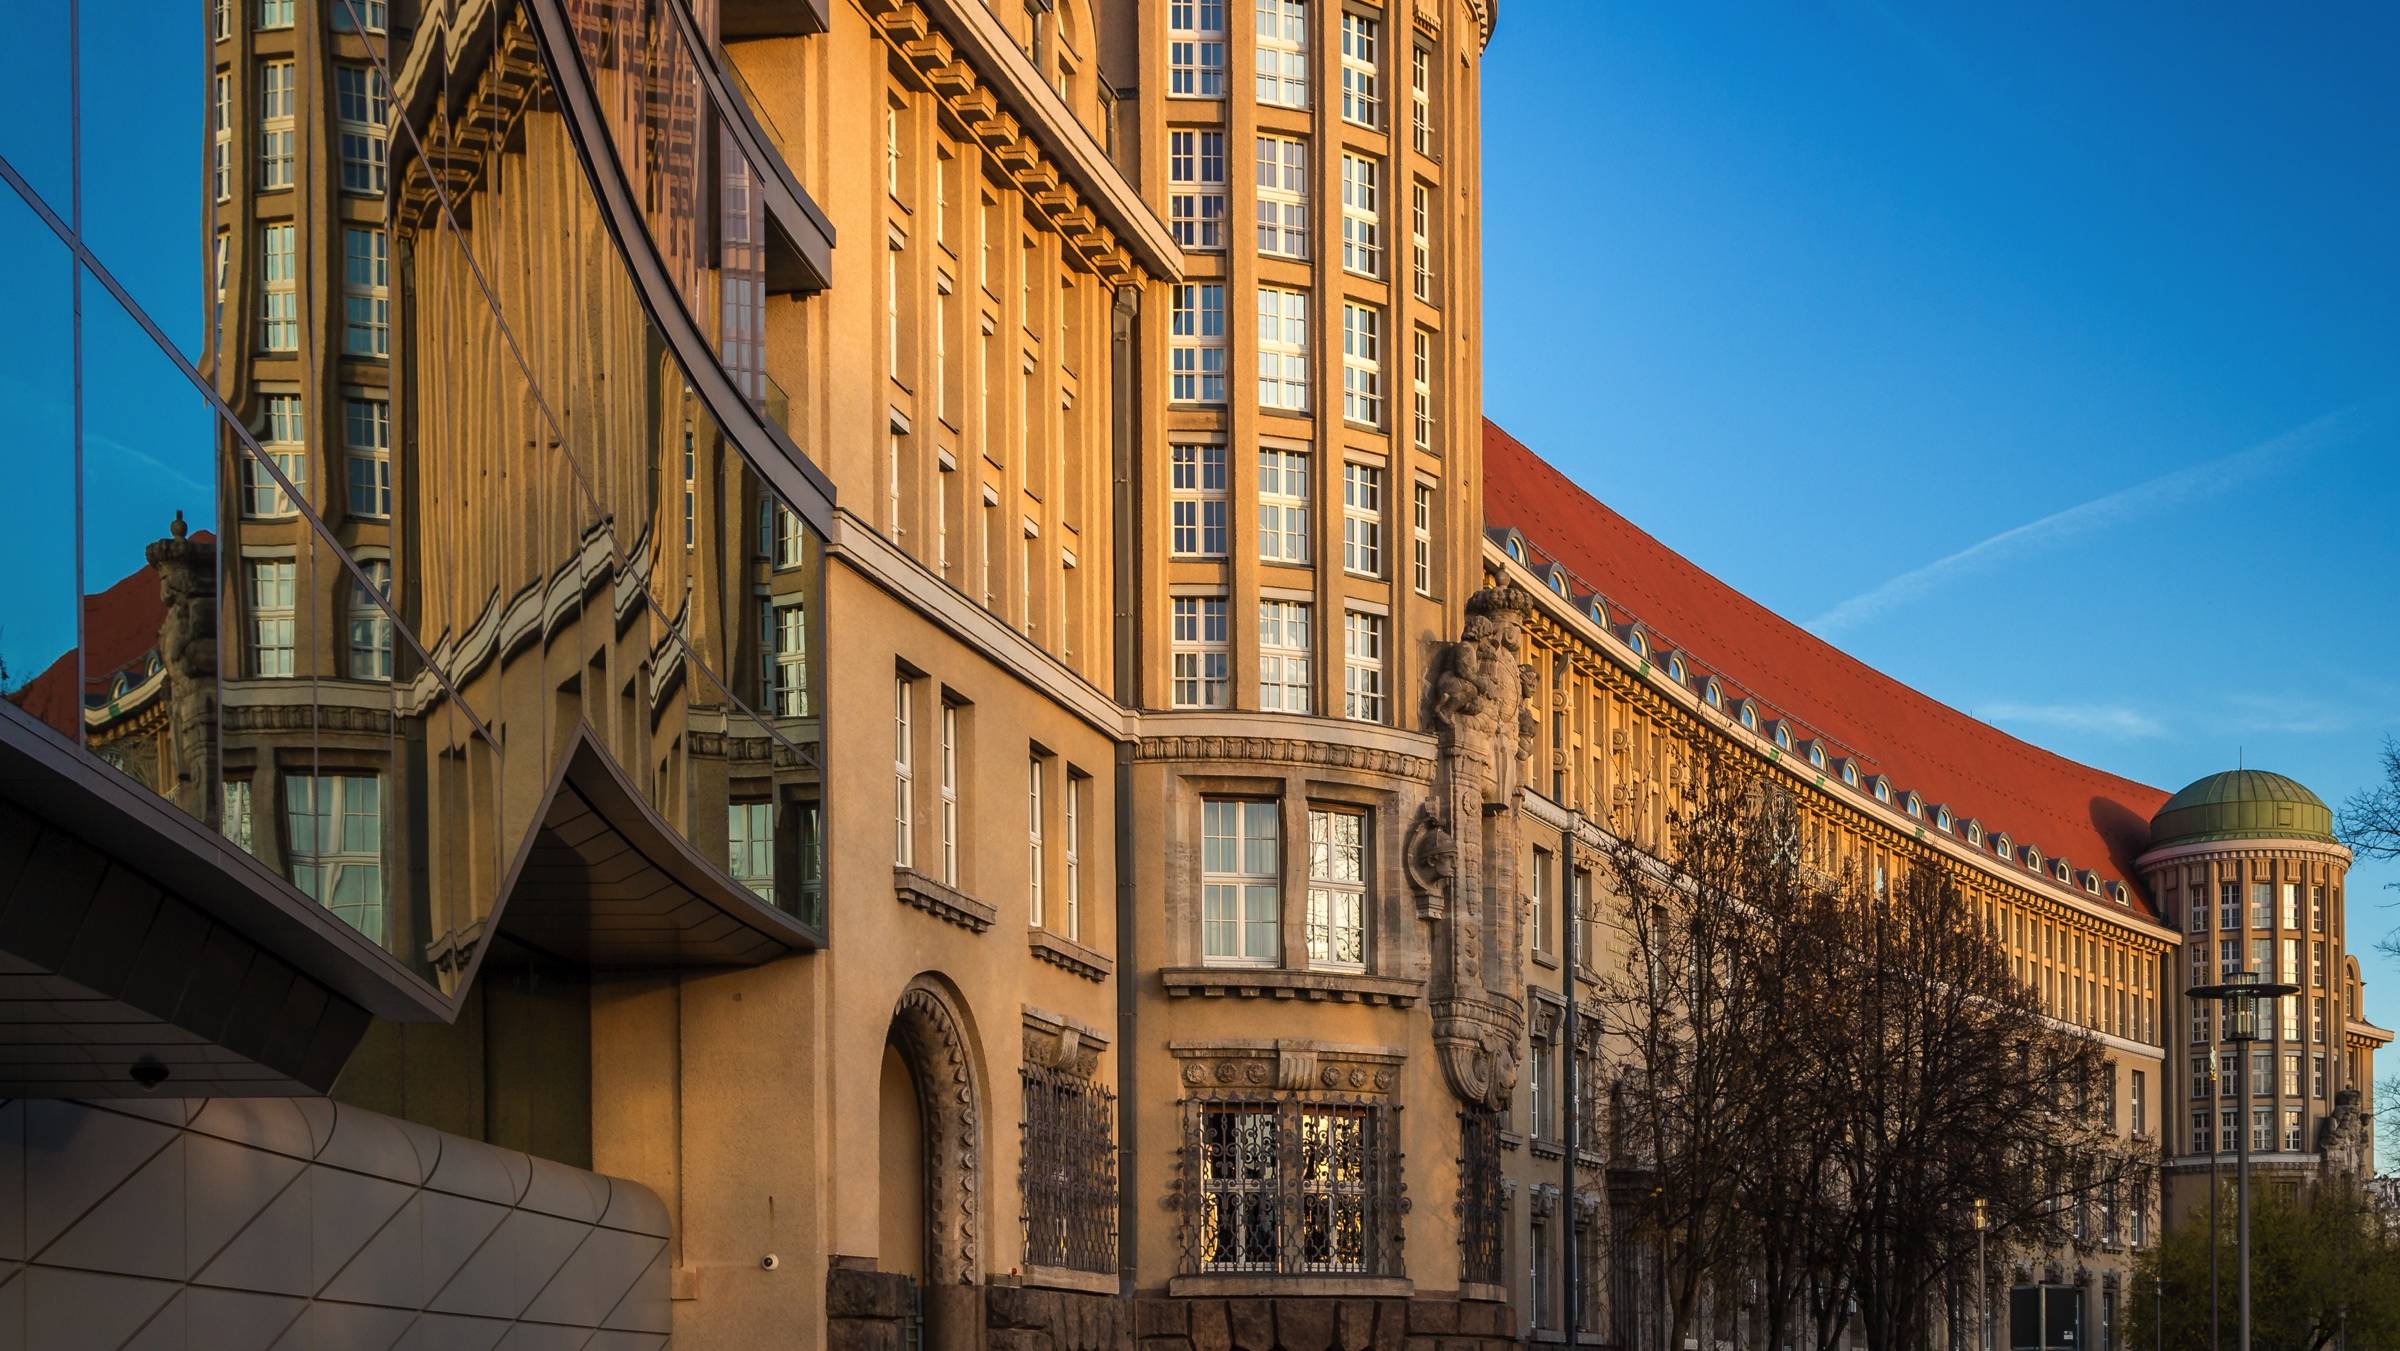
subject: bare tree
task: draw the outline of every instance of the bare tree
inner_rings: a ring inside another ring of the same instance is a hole
[[[2358,858],[2381,860],[2400,860],[2400,738],[2386,737],[2381,752],[2383,779],[2350,795],[2337,815],[2336,833]],[[2378,940],[2379,950],[2400,959],[2400,929]]]

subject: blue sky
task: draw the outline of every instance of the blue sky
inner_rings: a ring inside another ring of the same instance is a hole
[[[2388,75],[2400,10],[2006,6],[1592,4],[1505,2],[1485,70],[1486,411],[1622,512],[1732,584],[1922,690],[2059,752],[2169,789],[2239,761],[2292,774],[2337,804],[2374,773],[2380,738],[2400,729],[2400,529],[2400,269],[2391,240],[2400,194],[2400,99]],[[2349,930],[2355,947],[2400,925],[2390,865],[2354,871]],[[2369,1016],[2400,1027],[2400,964],[2370,956]]]

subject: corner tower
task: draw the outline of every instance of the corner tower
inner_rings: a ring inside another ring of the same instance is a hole
[[[2347,952],[2344,899],[2350,852],[2334,838],[2332,812],[2318,796],[2289,776],[2240,768],[2203,777],[2172,796],[2151,819],[2151,842],[2138,864],[2161,912],[2184,932],[2186,956],[2172,988],[2214,983],[2245,969],[2301,988],[2261,1015],[2260,1038],[2246,1048],[2252,1059],[2247,1106],[2237,1096],[2235,1058],[2244,1048],[2225,1040],[2217,1011],[2185,999],[2172,999],[2168,1065],[2175,1110],[2167,1115],[2169,1221],[2205,1200],[2211,1162],[2236,1151],[2239,1131],[2249,1131],[2253,1159],[2270,1179],[2329,1169],[2371,1172],[2370,1103],[2373,1052],[2393,1035],[2364,1021],[2359,967]]]

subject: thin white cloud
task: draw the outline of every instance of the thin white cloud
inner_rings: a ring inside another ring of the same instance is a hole
[[[1984,705],[1973,710],[1975,716],[1985,721],[2003,725],[2013,724],[2124,739],[2139,739],[2166,736],[2168,728],[2160,719],[2138,708],[2110,703],[2041,703],[2003,702]]]
[[[1932,562],[1903,573],[1831,607],[1806,623],[1806,628],[1826,638],[1877,619],[1886,612],[1919,599],[1962,576],[2052,548],[2071,539],[2202,498],[2222,494],[2350,434],[2353,408],[2331,413],[2246,449],[2161,476],[2005,530]]]

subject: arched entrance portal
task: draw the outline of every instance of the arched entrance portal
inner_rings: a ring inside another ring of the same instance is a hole
[[[965,1351],[980,1344],[982,1263],[980,1094],[973,1051],[956,999],[944,981],[920,975],[899,998],[888,1034],[881,1079],[881,1269],[915,1276],[923,1293],[924,1345],[931,1351]]]

